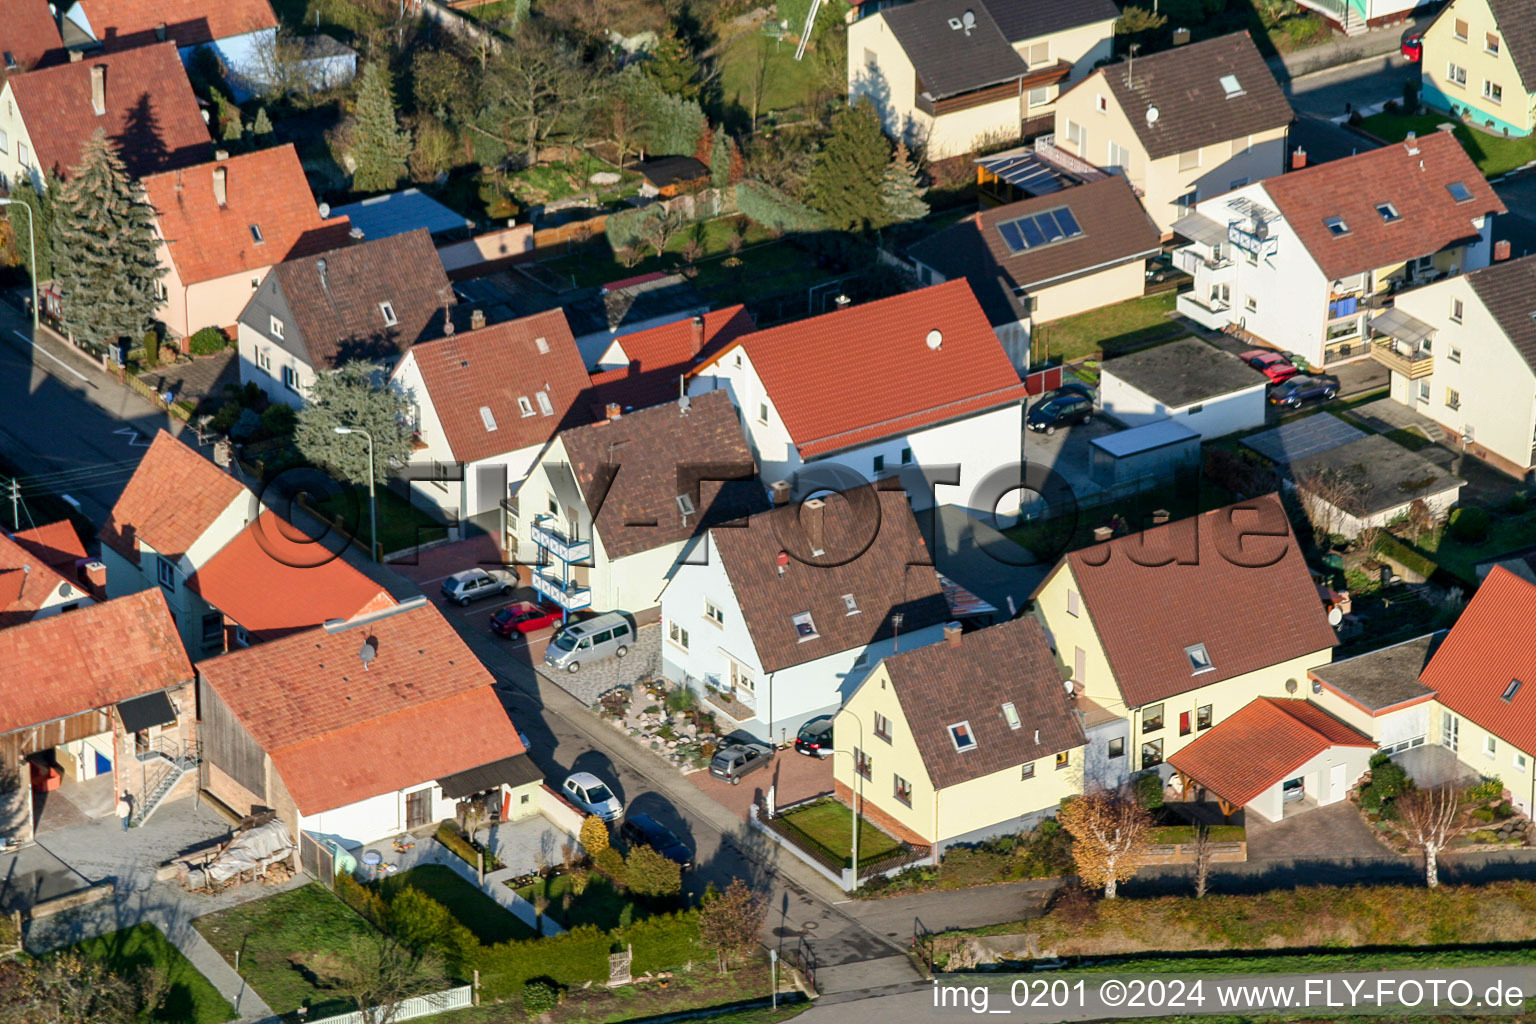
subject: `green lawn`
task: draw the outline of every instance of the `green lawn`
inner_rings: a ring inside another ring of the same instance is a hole
[[[350,0],[274,0],[273,8],[285,26],[301,34],[326,33],[347,43],[393,22],[393,8],[388,16],[383,14],[383,5],[354,3]]]
[[[725,103],[737,105],[750,116],[752,106],[753,84],[760,66],[763,70],[759,116],[769,112],[805,106],[815,99],[818,61],[809,53],[800,63],[794,60],[796,43],[788,39],[776,41],[755,30],[742,33],[725,45],[718,55],[721,95]]]
[[[1167,510],[1175,521],[1230,504],[1236,499],[1231,493],[1211,481],[1202,474],[1197,480],[1182,480],[1100,505],[1077,509],[1075,513],[1028,521],[1003,531],[1007,537],[1044,559],[1051,559],[1093,543],[1092,531],[1096,526],[1109,525],[1114,516],[1122,517],[1130,533],[1149,527],[1153,511]]]
[[[441,539],[446,536],[446,528],[431,518],[426,512],[411,505],[408,501],[387,488],[378,487],[376,493],[379,539],[384,555]],[[351,491],[334,494],[321,501],[313,502],[310,507],[323,516],[341,516],[350,527],[354,524],[358,543],[366,551],[369,539],[369,501],[366,488],[355,488]]]
[[[1153,339],[1171,340],[1185,335],[1184,329],[1167,318],[1176,306],[1176,292],[1170,291],[1137,298],[1040,325],[1035,330],[1037,356],[1043,358],[1046,353],[1065,362],[1086,358],[1110,358],[1126,349]]]
[[[616,185],[598,187],[590,184],[590,176],[600,172],[616,172],[619,168],[589,156],[584,161],[538,164],[508,175],[507,182],[511,193],[524,205],[555,201],[581,194],[591,194],[598,203],[638,193],[641,176],[633,171],[621,171],[621,181]]]
[[[851,866],[852,813],[850,808],[834,800],[827,799],[784,814],[779,819],[792,826],[834,858],[842,858],[845,866]],[[859,831],[859,857],[861,863],[866,863],[895,851],[900,845],[897,840],[880,830],[866,819],[861,819]]]
[[[1443,528],[1423,538],[1417,546],[1441,567],[1469,583],[1476,584],[1475,563],[1508,552],[1536,544],[1536,507],[1519,514],[1510,514],[1501,510],[1489,509],[1491,522],[1487,539],[1479,544],[1465,544],[1449,535],[1449,531]]]
[[[387,900],[404,887],[411,887],[442,904],[484,944],[489,945],[504,941],[534,937],[534,932],[512,914],[449,868],[439,865],[424,865],[387,879],[381,885],[381,893]]]
[[[1165,826],[1152,829],[1148,840],[1153,843],[1172,844],[1192,843],[1196,841],[1196,826]],[[1209,840],[1216,843],[1241,842],[1246,841],[1246,829],[1242,826],[1219,825],[1209,827]]]
[[[1495,136],[1460,123],[1447,114],[1402,115],[1383,112],[1366,118],[1360,127],[1388,142],[1401,141],[1410,130],[1422,136],[1435,131],[1440,123],[1456,123],[1454,133],[1485,177],[1493,177],[1510,171],[1536,159],[1536,136],[1512,137]]]
[[[327,958],[344,949],[352,937],[369,935],[373,927],[317,882],[196,919],[193,926],[233,965],[238,950],[241,974],[276,1014],[286,1014],[309,1005],[309,1018],[317,1020],[352,1010],[351,1000],[331,989],[319,975]]]
[[[159,1009],[145,1011],[140,1017],[141,1021],[168,1024],[219,1024],[236,1018],[235,1010],[155,925],[142,923],[132,927],[82,942],[75,947],[86,958],[103,963],[114,973],[130,976],[142,971],[154,970],[164,978],[166,993]]]
[[[624,906],[630,902],[603,877],[593,872],[582,895],[578,897],[572,893],[570,875],[560,875],[516,889],[518,894],[531,902],[542,885],[549,902],[545,913],[556,922],[568,929],[588,923],[606,931],[618,927]],[[640,905],[634,903],[633,918],[647,917],[649,912]],[[569,908],[564,907],[564,898],[571,894],[571,904]]]

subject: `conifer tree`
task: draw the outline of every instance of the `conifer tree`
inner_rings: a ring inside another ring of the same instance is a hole
[[[659,39],[648,61],[643,66],[645,73],[666,93],[687,99],[697,99],[700,92],[698,63],[687,44],[672,29]]]
[[[717,188],[723,188],[732,184],[738,175],[738,169],[741,159],[735,142],[722,126],[715,134],[709,160],[712,185]]]
[[[395,188],[407,173],[407,160],[411,151],[410,133],[399,125],[396,115],[390,73],[382,63],[374,62],[365,67],[359,91],[353,128],[352,156],[356,163],[352,184],[357,191],[383,191]]]
[[[910,159],[910,154],[904,141],[898,141],[893,157],[885,172],[881,187],[881,195],[888,223],[899,223],[920,219],[929,213],[929,206],[923,198],[926,189],[918,184],[917,171]]]
[[[253,123],[253,131],[258,142],[264,144],[270,142],[274,129],[266,108],[262,106],[258,110]]]
[[[865,97],[856,105],[839,109],[832,118],[831,131],[817,156],[808,183],[811,205],[825,215],[831,227],[838,230],[862,230],[882,224],[885,218],[885,207],[878,183],[882,181],[890,158],[890,148],[872,104]]]

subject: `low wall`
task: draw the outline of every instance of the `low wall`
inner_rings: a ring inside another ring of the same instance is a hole
[[[566,801],[553,789],[546,784],[540,786],[537,796],[539,812],[559,828],[573,835],[579,836],[585,818],[584,814]]]
[[[1141,858],[1141,863],[1153,865],[1194,864],[1197,859],[1197,844],[1160,844],[1149,846]],[[1209,862],[1214,863],[1239,863],[1246,862],[1246,841],[1235,843],[1212,843],[1209,847]]]
[[[31,921],[96,903],[111,898],[115,892],[115,882],[107,881],[91,887],[38,903],[28,909],[27,914]]]
[[[467,240],[447,245],[436,250],[446,273],[483,263],[508,258],[532,252],[534,248],[535,231],[530,224],[517,224],[476,236]]]

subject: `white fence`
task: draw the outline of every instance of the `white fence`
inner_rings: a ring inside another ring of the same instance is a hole
[[[397,1004],[392,1020],[398,1022],[419,1018],[457,1009],[470,1007],[473,1003],[473,991],[470,985],[404,1000]],[[348,1013],[313,1022],[313,1024],[365,1024],[361,1010]]]

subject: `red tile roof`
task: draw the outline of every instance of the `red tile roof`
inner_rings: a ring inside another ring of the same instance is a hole
[[[395,600],[380,586],[328,549],[270,511],[266,511],[187,580],[188,587],[259,640],[271,640],[323,624],[330,619],[347,619],[396,606]]]
[[[697,339],[695,319],[689,318],[616,338],[629,360],[629,366],[592,374],[590,400],[598,417],[608,403],[616,403],[628,409],[647,408],[679,397],[679,379],[700,363],[711,358],[726,345],[756,329],[753,319],[743,306],[738,305],[703,314],[703,339]]]
[[[1266,180],[1261,185],[1327,277],[1338,278],[1399,263],[1478,236],[1471,219],[1491,213],[1506,213],[1506,208],[1451,132],[1435,131],[1410,143],[1393,144]],[[1387,223],[1375,207],[1389,201],[1402,216]],[[1461,181],[1472,197],[1459,203],[1447,187]],[[1339,216],[1349,232],[1335,236],[1323,220]]]
[[[214,690],[259,745],[272,757],[303,814],[313,814],[524,752],[517,735],[493,691],[494,679],[435,607],[421,603],[333,630],[313,629],[198,663],[201,681]],[[368,640],[378,652],[366,669],[358,653]]]
[[[1337,641],[1279,499],[1272,494],[1071,552],[1065,559],[1126,704],[1134,709],[1184,692],[1333,647]],[[1195,675],[1186,648],[1203,643],[1213,669]]]
[[[165,43],[114,53],[93,55],[82,61],[54,66],[11,77],[8,81],[34,149],[37,167],[66,174],[78,164],[85,143],[98,128],[105,131],[131,174],[137,176],[205,161],[209,154],[210,137],[175,46]],[[97,117],[92,106],[92,68],[105,67],[105,113]]]
[[[53,569],[45,559],[10,538],[0,535],[0,628],[30,621],[45,602],[55,595],[69,596],[61,593],[60,587],[69,588],[75,597],[90,597],[85,591]]]
[[[549,442],[560,429],[575,425],[570,416],[590,380],[563,312],[558,309],[415,345],[411,351],[455,460],[467,463]],[[539,394],[546,396],[549,412],[539,403]],[[528,404],[529,414],[522,412],[520,399]],[[481,409],[489,410],[491,430]]]
[[[696,375],[721,362],[738,345],[745,351],[802,458],[809,459],[1023,401],[1026,392],[967,281],[960,279],[751,334],[724,348],[714,361],[695,369]],[[940,337],[936,350],[927,341],[936,331]]]
[[[157,209],[157,226],[183,284],[191,284],[258,269],[348,243],[350,223],[346,217],[322,219],[292,143],[213,162],[148,176],[142,180],[150,203]],[[213,180],[218,169],[224,171],[226,202],[221,206],[216,199]]]
[[[268,0],[78,0],[95,36],[109,50],[141,47],[157,41],[157,25],[166,25],[166,38],[179,47],[190,47],[278,26],[276,16]]]
[[[100,532],[100,541],[137,565],[139,540],[148,543],[155,551],[172,559],[181,557],[235,499],[250,495],[244,485],[162,429],[148,448]]]
[[[1336,745],[1376,749],[1375,742],[1306,700],[1258,697],[1169,758],[1169,764],[1234,806],[1245,806],[1272,786],[1290,778],[1309,761]]]
[[[22,71],[63,61],[65,57],[58,27],[51,12],[48,0],[12,0],[6,6],[4,26],[0,26],[0,49],[11,56]]]
[[[73,577],[77,560],[87,558],[87,553],[73,524],[66,519],[12,534],[12,540],[62,574]]]
[[[1498,565],[1488,575],[1421,674],[1420,682],[1436,691],[1439,703],[1527,753],[1536,753],[1536,586]],[[1522,683],[1508,701],[1502,697],[1515,679]]]
[[[0,630],[0,665],[5,666],[6,685],[0,688],[0,734],[13,731],[185,683],[194,675],[165,600],[159,588]]]

